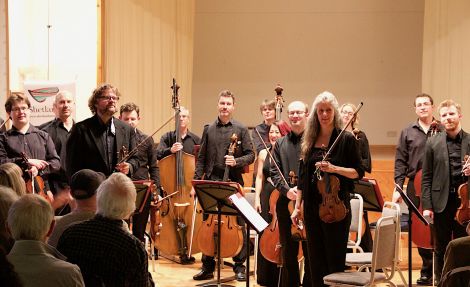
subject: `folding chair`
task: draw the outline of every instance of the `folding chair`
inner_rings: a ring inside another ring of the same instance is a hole
[[[375,238],[373,246],[372,259],[370,267],[372,272],[363,272],[359,271],[349,272],[339,272],[327,275],[323,278],[326,285],[335,286],[374,286],[378,283],[386,282],[392,286],[396,286],[391,280],[394,276],[396,264],[398,257],[399,234],[397,232],[397,226],[400,224],[395,216],[388,216],[379,219],[375,232]],[[375,271],[379,269],[390,271],[386,273],[380,273]]]
[[[348,240],[347,247],[349,249],[353,249],[354,253],[357,250],[363,254],[363,250],[360,246],[363,229],[362,225],[363,217],[363,200],[362,196],[358,194],[354,194],[350,200],[351,208],[351,223],[349,231],[350,232],[350,236]],[[355,235],[356,239],[351,239],[351,235]]]
[[[359,266],[358,271],[361,271],[370,266],[372,261],[372,252],[367,252],[363,253],[347,253],[346,258],[346,266]],[[382,217],[392,216],[395,217],[398,223],[397,230],[398,238],[401,238],[400,213],[401,215],[400,207],[397,203],[389,202],[385,202],[382,211]],[[399,274],[405,286],[407,285],[405,278],[399,266],[401,259],[400,252],[399,254],[400,249],[399,240],[398,241],[398,255],[395,268]],[[388,272],[385,269],[384,272]]]

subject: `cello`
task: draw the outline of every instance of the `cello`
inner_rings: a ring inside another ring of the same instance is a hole
[[[155,237],[155,243],[157,248],[163,253],[167,255],[179,255],[182,264],[190,263],[195,260],[190,256],[200,251],[194,243],[194,230],[198,228],[202,221],[202,212],[196,200],[189,195],[192,187],[191,182],[194,175],[195,167],[195,156],[184,152],[182,150],[161,159],[158,163],[160,171],[160,182],[164,190],[163,195],[164,199],[159,211],[161,225]],[[173,78],[172,92],[172,107],[175,111],[175,131],[176,141],[181,142],[180,121],[180,108],[178,96],[178,91],[179,87]],[[171,193],[168,197],[165,192]]]
[[[233,215],[221,215],[220,230],[220,234],[218,233],[219,225],[218,218],[217,220],[218,215],[210,214],[206,220],[202,224],[198,231],[197,240],[200,249],[203,254],[207,256],[213,256],[217,255],[221,258],[233,257],[239,253],[243,246],[243,235],[242,228],[237,223],[237,217]],[[230,138],[231,142],[228,151],[228,155],[234,155],[238,138],[235,133]],[[229,181],[229,174],[230,170],[227,164],[224,171],[223,181]],[[224,242],[220,246],[220,254],[217,254],[217,242]]]

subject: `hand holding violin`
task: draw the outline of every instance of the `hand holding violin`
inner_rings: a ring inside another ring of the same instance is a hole
[[[470,176],[470,162],[468,162],[464,164],[462,168],[462,174],[465,176]]]
[[[294,200],[294,202],[297,198],[297,188],[296,186],[291,188],[290,188],[287,193],[287,197],[291,200]]]
[[[130,169],[130,164],[126,162],[123,162],[116,165],[116,170],[122,173],[127,175],[129,173]]]
[[[337,171],[337,167],[329,162],[330,161],[320,161],[315,163],[315,167],[320,169],[323,172],[331,173],[335,173]]]
[[[47,161],[36,159],[28,159],[28,165],[32,167],[30,168],[34,167],[38,170],[42,170],[43,169],[49,165]]]

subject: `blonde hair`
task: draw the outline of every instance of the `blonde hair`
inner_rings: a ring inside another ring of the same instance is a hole
[[[22,177],[22,172],[21,168],[17,165],[13,163],[5,163],[0,165],[0,185],[6,186],[12,188],[16,193],[19,196],[26,194],[26,185],[24,180]]]
[[[354,104],[350,103],[346,103],[342,105],[341,106],[339,109],[340,114],[341,113],[343,109],[343,108],[348,106],[352,108],[355,112],[357,108]],[[359,125],[359,114],[357,114],[355,118],[352,119],[351,124],[352,129],[353,129],[357,126],[355,125]]]
[[[4,186],[0,186],[0,232],[5,229],[6,225],[5,224],[7,218],[8,212],[9,209],[14,202],[19,199],[19,197],[11,188]]]
[[[457,110],[459,115],[461,114],[461,105],[450,99],[448,99],[443,101],[439,104],[438,108],[439,114],[441,109],[441,108],[446,107],[448,108],[452,106],[455,106]]]
[[[341,128],[342,124],[340,116],[338,109],[338,102],[335,96],[331,92],[325,91],[316,97],[312,105],[312,112],[308,118],[306,127],[303,136],[301,147],[301,158],[306,159],[307,156],[312,149],[315,143],[320,131],[320,123],[318,119],[317,110],[319,104],[325,102],[331,104],[334,110],[334,121],[333,123],[335,128]]]
[[[53,210],[50,204],[42,197],[36,194],[26,194],[12,204],[9,210],[7,221],[12,237],[16,240],[43,240],[49,230],[54,217]]]

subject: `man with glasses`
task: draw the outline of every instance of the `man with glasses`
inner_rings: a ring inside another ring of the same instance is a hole
[[[94,90],[92,95],[88,101],[88,105],[91,111],[94,115],[86,120],[78,123],[73,127],[67,144],[66,153],[66,171],[69,177],[76,172],[85,168],[104,173],[107,177],[115,171],[121,172],[130,176],[140,167],[141,163],[136,155],[122,161],[118,154],[126,150],[131,152],[136,145],[135,140],[135,130],[131,127],[113,116],[117,111],[117,103],[120,97],[118,89],[110,84],[102,84]]]
[[[23,175],[26,181],[37,175],[41,176],[46,176],[52,172],[60,170],[60,159],[56,152],[54,144],[51,138],[46,132],[42,131],[30,124],[31,106],[29,99],[20,93],[15,93],[8,98],[5,104],[6,111],[12,122],[12,128],[6,132],[0,135],[0,164],[11,162],[15,163],[21,167],[26,171]],[[52,195],[49,190],[49,186],[46,181],[45,192],[47,192],[52,201]]]
[[[408,178],[407,189],[407,194],[416,206],[419,206],[419,199],[415,196],[414,179],[416,174],[422,167],[425,144],[427,140],[433,133],[433,123],[437,123],[433,116],[433,100],[431,96],[423,93],[417,95],[414,101],[415,113],[419,118],[402,131],[400,137],[396,150],[394,178],[396,183],[402,188],[406,178]],[[421,270],[421,275],[417,282],[418,285],[430,285],[432,282],[432,250],[418,247],[418,251],[421,257],[423,262]],[[393,202],[401,201],[400,195],[395,191],[393,197]]]
[[[282,247],[282,259],[283,265],[280,286],[300,286],[301,282],[305,286],[311,286],[311,281],[309,277],[309,272],[305,272],[303,280],[300,277],[298,258],[299,242],[294,240],[291,235],[291,220],[288,205],[291,200],[295,202],[297,195],[297,177],[299,176],[300,152],[302,136],[306,126],[308,114],[308,105],[300,101],[294,101],[289,104],[287,109],[289,122],[292,130],[285,136],[277,140],[273,149],[273,158],[277,165],[271,164],[270,170],[271,178],[275,187],[280,193],[276,206],[279,229],[280,242]],[[305,270],[309,270],[309,266],[308,257],[305,257]],[[307,245],[302,243],[304,252],[307,250]],[[288,180],[288,185],[284,179]]]

